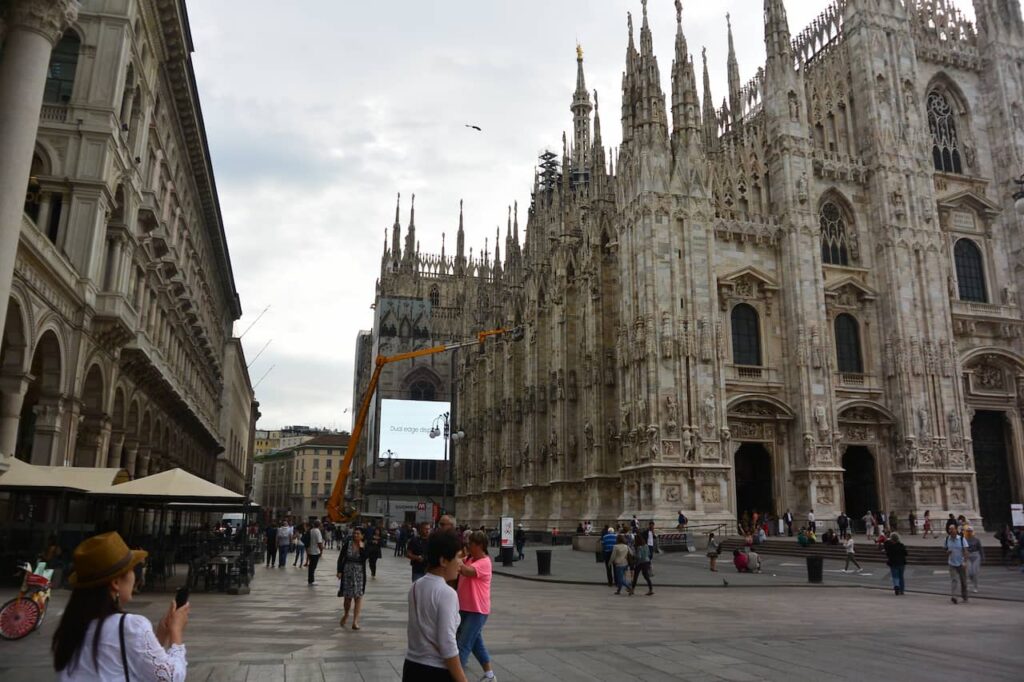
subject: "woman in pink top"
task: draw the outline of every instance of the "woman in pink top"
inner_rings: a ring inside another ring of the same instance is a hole
[[[464,560],[459,572],[458,593],[461,622],[457,634],[457,641],[461,663],[464,669],[472,652],[486,673],[484,679],[494,679],[491,661],[482,637],[482,631],[490,612],[490,594],[492,571],[492,563],[487,553],[488,539],[486,534],[480,531],[475,531],[470,535],[468,543],[469,557]]]

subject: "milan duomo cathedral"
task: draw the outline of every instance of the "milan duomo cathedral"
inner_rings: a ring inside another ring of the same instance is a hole
[[[792,36],[783,0],[764,0],[765,65],[743,83],[729,26],[728,89],[716,106],[704,53],[701,83],[678,5],[670,96],[664,92],[644,0],[638,37],[629,16],[621,101],[622,147],[605,149],[597,93],[586,88],[582,50],[577,49],[576,87],[571,100],[572,127],[561,152],[541,156],[521,242],[518,209],[511,209],[503,244],[466,256],[461,209],[455,254],[421,254],[411,217],[403,244],[397,213],[376,293],[374,350],[386,354],[472,336],[477,330],[522,324],[525,339],[488,341],[482,350],[388,368],[391,397],[442,396],[455,387],[453,424],[467,435],[452,448],[458,521],[492,525],[505,514],[533,529],[573,530],[581,519],[605,521],[633,516],[672,526],[680,509],[694,522],[731,522],[747,510],[832,520],[842,509],[856,518],[870,510],[944,518],[949,511],[992,526],[1008,519],[1010,504],[1024,499],[1024,348],[1020,293],[1024,284],[1022,221],[1013,204],[1024,165],[1024,27],[1019,0],[974,0],[976,22],[966,20],[951,0],[835,0],[808,28]]]

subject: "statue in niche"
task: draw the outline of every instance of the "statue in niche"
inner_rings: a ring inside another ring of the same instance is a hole
[[[926,405],[918,406],[917,415],[918,434],[922,441],[929,439],[931,431],[929,411]]]
[[[570,433],[567,444],[567,453],[571,459],[575,460],[577,453],[577,439],[575,433]]]
[[[594,436],[593,427],[589,419],[587,419],[584,424],[583,429],[586,450],[591,450],[594,445]]]
[[[606,424],[606,435],[609,445],[612,440],[618,437],[613,420],[609,419]]]
[[[661,338],[662,357],[667,359],[672,357],[672,350],[673,340],[671,315],[667,312],[662,312]]]
[[[674,396],[670,395],[665,397],[666,409],[666,430],[669,435],[675,435],[678,425],[676,420],[677,410],[677,402]]]
[[[723,456],[727,457],[731,455],[731,433],[729,428],[726,427],[721,429],[720,436]]]
[[[626,434],[630,429],[630,410],[627,404],[620,405],[620,422],[619,434]]]
[[[954,448],[960,448],[962,445],[962,432],[961,421],[955,410],[950,410],[948,414],[949,437],[950,445]]]
[[[635,403],[636,407],[636,422],[638,427],[642,428],[649,421],[648,416],[647,401],[643,398],[637,398]]]
[[[577,399],[577,375],[575,370],[569,370],[568,395],[568,400],[575,402]]]
[[[615,364],[613,351],[608,350],[605,355],[604,373],[605,383],[606,386],[615,386]]]
[[[681,435],[681,444],[683,452],[684,461],[693,461],[694,445],[694,436],[692,431],[688,428],[684,428]]]
[[[558,400],[565,400],[566,396],[565,385],[565,377],[564,370],[559,369],[557,373],[556,385],[557,387],[556,395]]]
[[[716,419],[716,409],[714,396],[709,392],[705,397],[702,408],[703,422],[704,428],[706,432],[713,434],[715,429]]]
[[[658,439],[659,430],[658,426],[654,424],[650,424],[647,428],[647,435],[649,454],[652,458],[656,458],[659,454],[659,437]]]
[[[550,433],[549,444],[550,452],[553,458],[558,456],[558,439],[556,430],[552,428]]]
[[[804,462],[808,467],[814,464],[816,459],[815,450],[815,443],[813,435],[810,433],[805,433],[803,437],[804,445]]]
[[[827,438],[830,430],[826,411],[823,405],[819,403],[814,409],[814,416],[817,426],[819,435],[823,440]]]

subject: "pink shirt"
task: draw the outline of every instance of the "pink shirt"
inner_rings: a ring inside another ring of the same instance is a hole
[[[489,556],[485,556],[478,560],[467,558],[463,563],[474,568],[478,574],[474,577],[460,576],[458,583],[459,610],[483,614],[490,614],[490,590],[492,574],[492,564]]]

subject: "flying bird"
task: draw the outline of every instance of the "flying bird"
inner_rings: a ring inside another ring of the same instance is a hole
[[[469,124],[465,124],[465,126],[463,127],[471,128],[479,132],[482,132],[482,128],[480,126]]]

